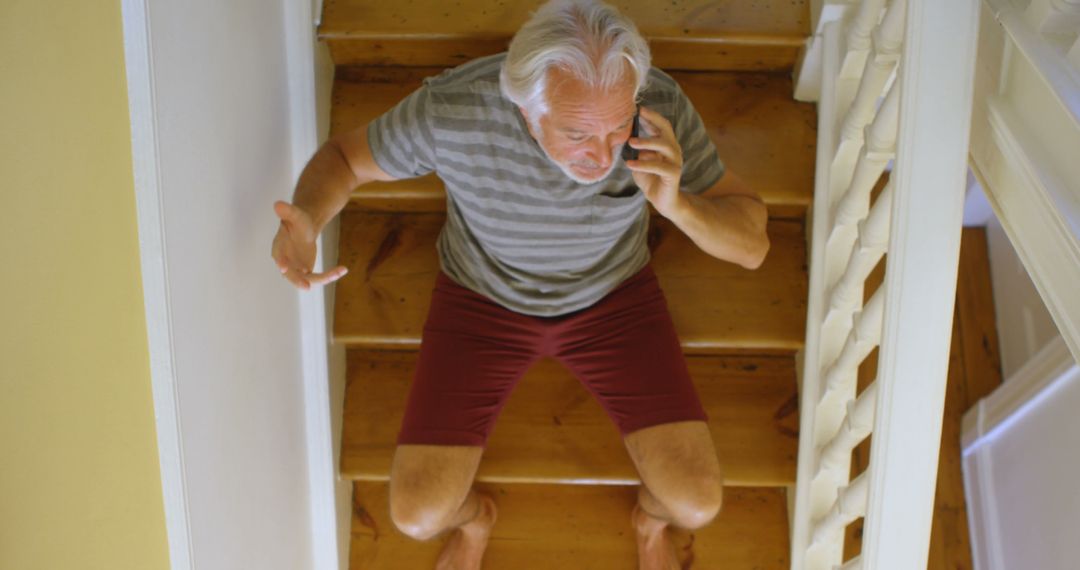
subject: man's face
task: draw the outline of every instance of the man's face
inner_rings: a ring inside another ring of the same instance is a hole
[[[534,130],[527,112],[522,109],[531,133],[551,160],[569,177],[579,183],[590,184],[606,178],[614,168],[622,146],[630,136],[632,121],[636,111],[633,74],[628,70],[622,82],[613,89],[606,91],[590,88],[567,72],[559,69],[549,71],[547,93],[550,112],[540,118],[540,134]]]

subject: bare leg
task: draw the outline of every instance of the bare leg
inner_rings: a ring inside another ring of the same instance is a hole
[[[484,448],[464,446],[402,445],[397,448],[391,473],[390,496],[391,517],[402,532],[419,540],[427,540],[448,532],[452,533],[436,564],[436,570],[479,570],[490,532],[496,518],[495,501],[488,495],[476,492],[471,487]]]
[[[719,513],[722,497],[722,473],[711,436],[705,423],[697,421],[664,424],[636,431],[625,438],[625,443],[643,482],[639,492],[639,500],[633,511],[632,520],[637,536],[640,570],[677,570],[681,568],[669,532],[671,526],[687,529],[697,529],[707,524]]]

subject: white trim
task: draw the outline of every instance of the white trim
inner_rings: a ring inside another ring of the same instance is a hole
[[[983,153],[978,153],[973,170],[984,189],[988,200],[1031,277],[1074,357],[1080,355],[1080,297],[1076,293],[1076,283],[1080,282],[1080,236],[1074,234],[1071,220],[1079,216],[1062,196],[1070,192],[1068,181],[1060,179],[1047,164],[1038,161],[1031,151],[1038,149],[1038,138],[1029,133],[1005,102],[994,95],[987,108],[992,138],[980,142],[981,146],[993,145],[1002,163],[995,165],[983,165]]]
[[[994,485],[990,449],[985,452],[963,457],[962,465],[969,532],[972,545],[973,566],[974,570],[1007,570],[1003,565],[1004,556],[1002,550],[1003,538],[1001,534],[997,504],[993,491]]]
[[[796,489],[793,512],[794,522],[791,528],[791,570],[803,570],[806,566],[806,553],[809,546],[811,493],[817,450],[815,416],[812,412],[820,398],[821,377],[820,350],[821,323],[825,309],[824,257],[825,241],[828,236],[828,213],[830,209],[829,178],[836,141],[836,81],[841,57],[840,38],[841,28],[838,22],[826,23],[822,37],[822,90],[818,108],[818,121],[814,200],[811,208],[808,239],[809,273],[806,339],[798,369],[801,407]]]
[[[982,399],[964,415],[962,434],[963,454],[967,456],[979,450],[983,445],[992,440],[999,431],[1006,428],[1012,419],[1018,417],[1053,391],[1054,387],[1068,378],[1078,366],[1063,338],[1058,336],[1035,355],[1018,371],[990,395]]]
[[[984,0],[1019,52],[1039,70],[1039,75],[1058,99],[1076,126],[1080,127],[1080,71],[1070,65],[1064,54],[1059,53],[1039,34],[1027,26],[1022,12],[1009,0]]]
[[[897,154],[892,179],[895,188],[893,214],[885,281],[886,305],[878,369],[879,396],[870,462],[871,487],[863,537],[862,565],[869,570],[926,568],[928,558],[956,285],[973,92],[978,15],[980,7],[978,0],[909,0],[904,48],[897,80],[901,92]]]
[[[1004,540],[1000,526],[1001,519],[994,490],[993,448],[987,445],[1025,413],[1051,396],[1059,385],[1072,379],[1080,370],[1062,337],[1058,336],[1049,343],[990,395],[980,400],[963,418],[962,439],[962,462],[974,567],[977,570],[1006,570],[1003,549]]]
[[[816,102],[821,98],[824,33],[827,24],[843,20],[854,6],[853,2],[846,0],[813,0],[811,4],[812,33],[807,39],[803,47],[800,58],[793,71],[794,99],[803,102]]]
[[[347,560],[339,560],[338,523],[335,484],[337,479],[330,410],[329,343],[326,313],[327,297],[325,288],[318,287],[306,292],[298,292],[305,417],[305,436],[307,449],[313,566],[314,570],[340,570],[347,567]],[[315,75],[315,15],[321,11],[321,0],[284,0],[285,43],[289,82],[290,126],[292,137],[292,155],[293,179],[297,179],[310,158],[318,148]],[[324,271],[324,241],[321,235],[317,241],[318,254],[314,271]]]
[[[162,198],[162,182],[159,171],[160,155],[158,140],[155,85],[152,64],[148,0],[122,0],[121,6],[132,144],[132,158],[137,214],[141,270],[156,431],[170,566],[171,570],[192,570],[195,566],[182,436],[180,406],[172,330],[172,314],[166,262],[167,256]]]

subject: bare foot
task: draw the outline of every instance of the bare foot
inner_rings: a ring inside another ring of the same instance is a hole
[[[495,522],[497,510],[494,499],[487,494],[475,493],[479,503],[479,509],[475,517],[454,530],[442,550],[436,564],[435,570],[480,570],[482,558],[487,545],[491,530]]]
[[[636,532],[639,562],[639,570],[680,570],[681,566],[676,555],[674,546],[667,528],[667,523],[648,514],[636,504],[632,513],[632,523]]]

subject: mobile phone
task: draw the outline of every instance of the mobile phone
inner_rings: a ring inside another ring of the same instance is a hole
[[[637,160],[639,152],[638,150],[630,146],[629,141],[624,144],[621,154],[624,161],[631,160]],[[638,137],[641,130],[640,125],[640,109],[635,114],[635,115],[632,121],[632,128],[630,137],[634,138]]]

